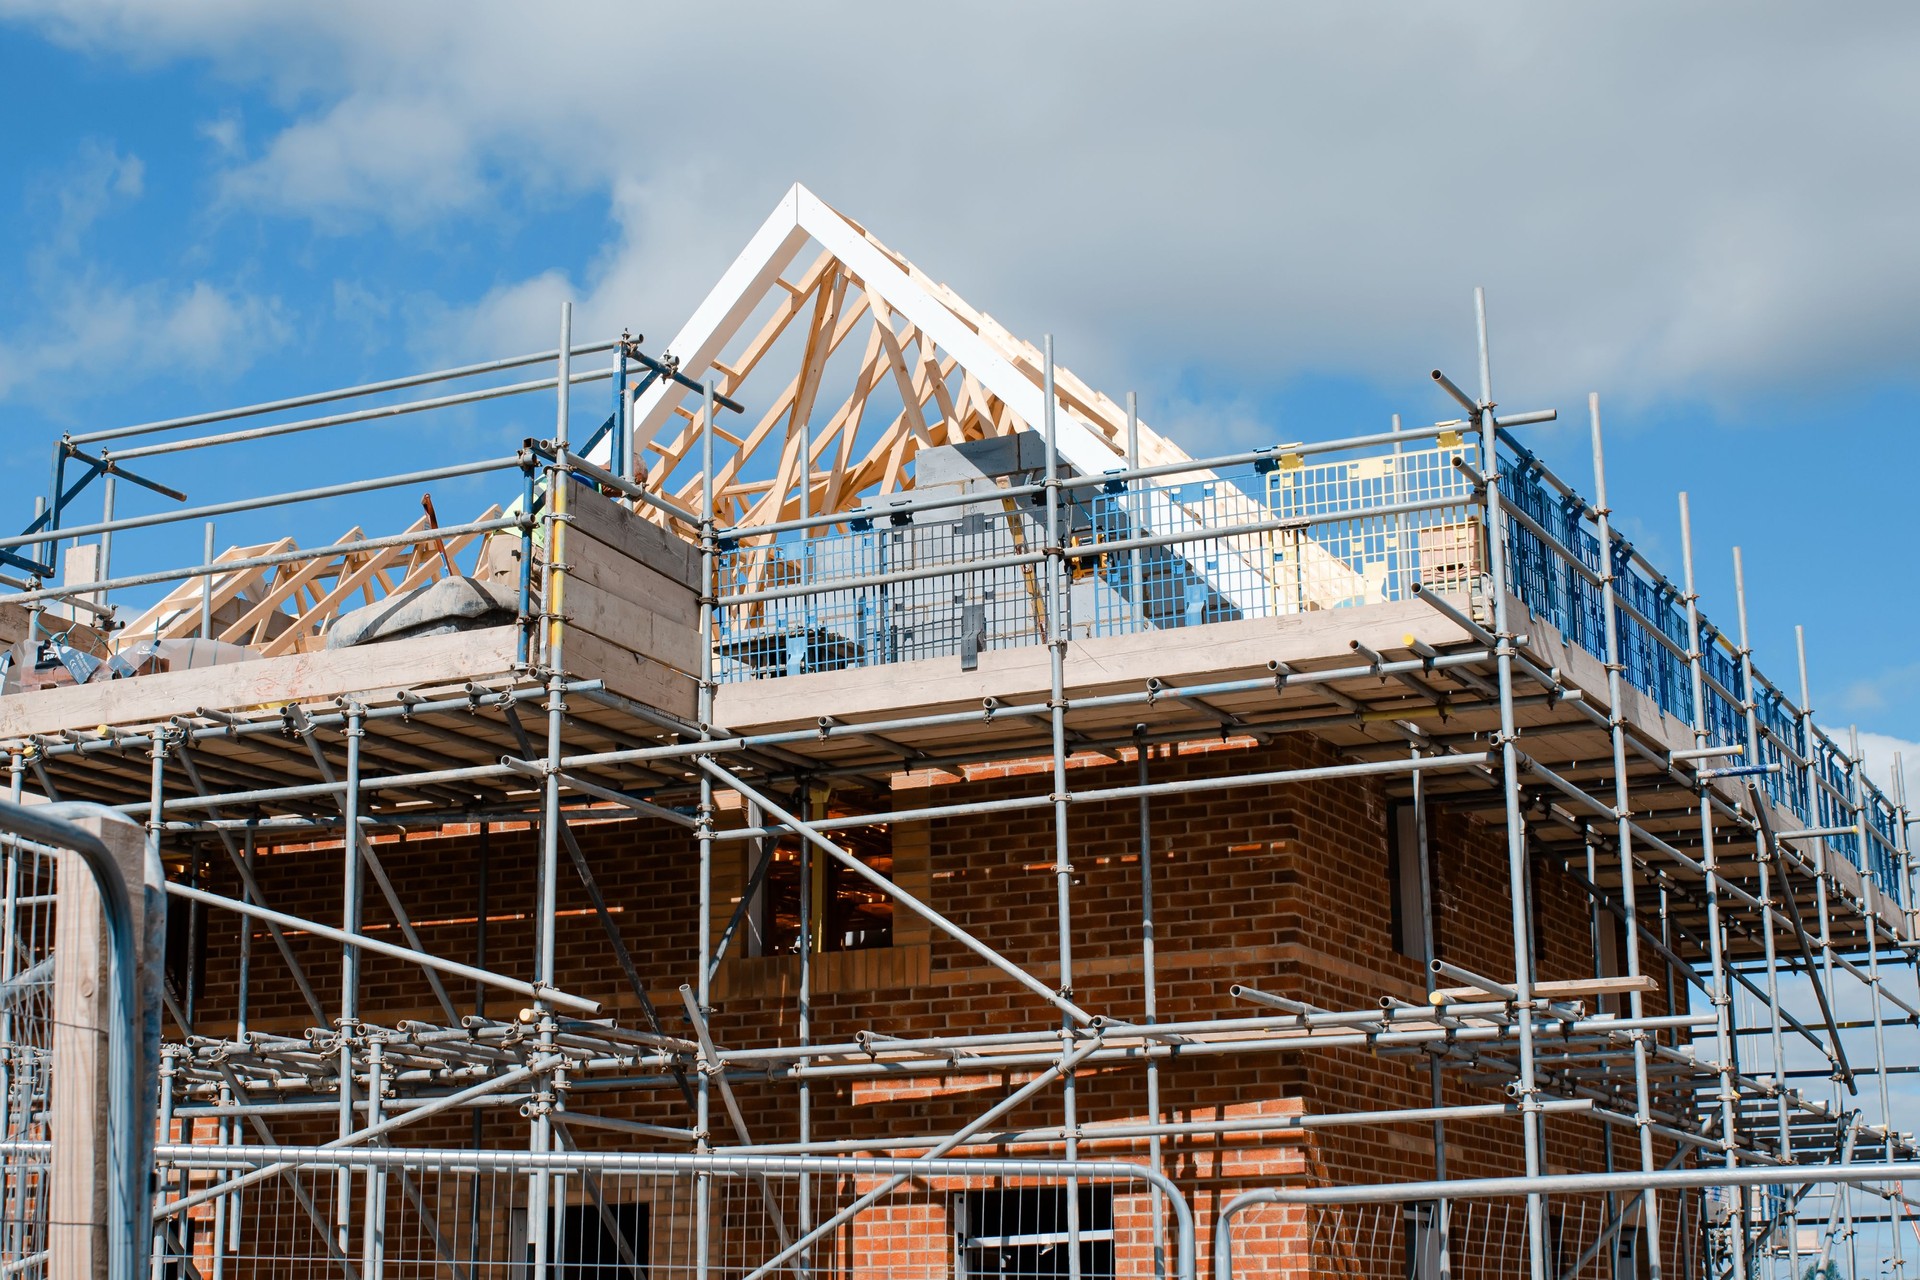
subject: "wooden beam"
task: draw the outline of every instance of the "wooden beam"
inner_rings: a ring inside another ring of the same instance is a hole
[[[843,503],[859,491],[847,489],[847,470],[870,396],[886,367],[878,330],[870,328],[867,345],[851,392],[822,435],[822,442],[837,439],[833,462],[826,482],[820,509],[824,511],[840,511]]]
[[[788,295],[732,364],[726,364],[715,358],[708,363],[728,375],[719,389],[730,396],[744,382],[802,311],[808,298],[815,295],[836,265],[831,254],[823,252],[816,257],[802,276],[802,284],[794,286],[782,279],[777,283],[787,287]]]
[[[338,557],[323,557],[303,564],[279,566],[284,571],[279,582],[275,583],[252,608],[248,610],[219,634],[218,639],[230,641],[250,631],[260,631],[290,598],[294,597],[298,614],[298,589],[315,579],[339,570]],[[339,538],[336,542],[352,542],[365,536],[363,530],[356,525]]]
[[[797,388],[789,409],[787,443],[770,496],[778,506],[785,508],[787,491],[796,484],[810,499],[812,462],[809,436],[812,415],[820,383],[831,347],[830,343],[847,286],[846,276],[835,271],[831,283],[817,290],[814,314],[808,331]]]
[[[745,438],[737,441],[736,453],[720,461],[716,471],[716,501],[724,497],[733,480],[770,437],[798,394],[800,378],[798,373]],[[698,437],[697,424],[690,424],[670,448],[660,464],[650,471],[649,485],[658,492],[691,450]],[[844,341],[866,311],[866,302],[863,296],[850,310],[845,308],[828,349],[829,357]],[[678,490],[683,504],[689,511],[697,509],[701,477],[696,474],[685,481]]]
[[[1565,980],[1536,981],[1532,986],[1532,994],[1538,998],[1559,999],[1571,997],[1616,995],[1634,993],[1648,994],[1660,991],[1659,983],[1651,976],[1642,975],[1638,977],[1611,977]],[[1470,987],[1437,988],[1432,994],[1449,1002],[1482,1002],[1494,998],[1480,988]]]
[[[917,355],[917,371],[928,383],[946,424],[946,444],[958,444],[962,441],[961,426],[952,396],[946,382],[949,373],[942,371],[933,341],[921,331],[910,326],[908,331],[912,336]]]
[[[906,363],[899,338],[892,327],[892,314],[882,299],[873,298],[874,321],[902,400],[905,419],[910,431],[921,444],[933,444],[921,407],[920,397],[915,388],[913,376]]]
[[[131,636],[170,638],[182,638],[198,627],[201,597],[206,593],[207,578],[197,577],[181,584],[127,627],[124,634]],[[216,611],[265,577],[263,569],[247,569],[212,573],[212,608]],[[215,564],[270,554],[279,554],[296,547],[292,538],[284,538],[274,543],[231,547],[216,557]]]
[[[301,634],[310,634],[318,630],[318,622],[335,611],[356,593],[365,590],[370,605],[376,598],[371,589],[376,582],[380,584],[382,596],[393,594],[392,584],[384,577],[382,570],[404,556],[406,548],[397,546],[381,549],[366,557],[358,567],[337,577],[332,588],[322,595],[279,637],[269,640],[263,650],[265,657],[293,651]],[[426,520],[422,517],[405,531],[411,533],[423,528]]]

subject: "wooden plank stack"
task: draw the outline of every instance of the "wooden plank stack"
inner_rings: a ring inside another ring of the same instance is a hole
[[[694,719],[702,640],[699,631],[699,552],[691,543],[651,523],[575,477],[569,477],[565,508],[571,517],[565,545],[567,576],[560,610],[567,620],[562,661],[568,675],[602,679],[609,690],[688,720]],[[504,589],[517,590],[520,548],[517,538],[495,536],[482,559],[483,573]],[[536,546],[530,581],[535,592],[540,589],[542,549]]]

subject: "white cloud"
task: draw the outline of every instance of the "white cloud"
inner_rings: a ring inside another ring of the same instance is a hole
[[[1296,423],[1275,423],[1251,397],[1228,389],[1213,389],[1202,394],[1161,393],[1152,407],[1152,427],[1178,441],[1207,441],[1212,452],[1259,448],[1276,443],[1276,436],[1290,440],[1304,438],[1311,433]],[[1122,394],[1114,393],[1115,401],[1124,404]]]
[[[34,256],[42,265],[54,257],[73,252],[93,225],[117,204],[136,201],[144,193],[145,167],[141,159],[95,138],[82,141],[73,160],[63,169],[33,185],[29,195],[29,205],[49,228],[49,238]]]
[[[1898,757],[1907,797],[1920,798],[1920,742],[1910,741],[1884,734],[1861,731],[1860,740],[1867,776],[1891,798],[1896,794],[1893,788],[1894,760]],[[1837,735],[1835,740],[1845,747],[1848,739]]]
[[[788,184],[805,183],[1021,332],[1056,331],[1069,364],[1101,384],[1123,388],[1168,356],[1226,381],[1328,369],[1409,379],[1430,362],[1469,364],[1466,296],[1473,283],[1490,286],[1504,401],[1600,387],[1624,397],[1693,394],[1727,401],[1859,376],[1912,377],[1905,357],[1920,340],[1920,242],[1908,233],[1920,172],[1897,161],[1920,126],[1909,70],[1920,49],[1920,10],[1891,3],[1850,8],[1847,21],[1793,4],[1755,5],[1730,24],[1721,10],[1648,5],[1577,9],[1508,5],[1380,11],[1279,4],[1213,6],[984,4],[936,10],[752,3],[703,8],[696,23],[639,18],[624,6],[467,6],[459,20],[401,4],[270,7],[225,0],[152,7],[119,0],[0,0],[53,38],[138,61],[192,56],[274,96],[294,118],[226,172],[226,198],[339,226],[376,218],[417,227],[449,213],[598,192],[611,200],[621,233],[584,279],[540,276],[496,288],[470,321],[482,333],[514,306],[545,307],[560,285],[653,329],[675,326]]]
[[[700,240],[708,232],[700,185],[658,187],[625,179],[616,184],[610,201],[620,233],[590,262],[582,280],[555,269],[497,286],[469,305],[436,307],[430,323],[419,325],[416,355],[425,360],[457,361],[471,358],[472,352],[512,352],[555,346],[560,303],[573,301],[575,334],[612,335],[629,328],[662,347],[754,228],[750,225],[740,233],[740,243],[716,262],[673,252],[672,246]]]
[[[1910,696],[1920,688],[1920,663],[1897,663],[1849,682],[1839,698],[1840,705],[1848,711],[1868,715],[1883,712],[1892,704]]]
[[[243,139],[243,126],[238,112],[229,111],[202,123],[198,128],[199,135],[208,141],[222,157],[230,159],[236,158],[242,153]]]
[[[373,214],[400,225],[419,225],[448,210],[468,206],[486,195],[476,157],[465,143],[463,126],[432,102],[355,95],[320,117],[298,122],[274,136],[262,157],[229,170],[221,181],[224,198],[243,204],[302,213],[328,226],[345,225]]]
[[[157,371],[190,374],[244,368],[259,352],[284,339],[290,330],[277,301],[203,279],[181,284],[165,281],[127,282],[96,262],[85,249],[98,221],[118,205],[136,203],[145,191],[145,168],[141,159],[97,139],[81,143],[72,162],[38,187],[29,198],[30,212],[43,229],[40,241],[23,249],[27,280],[16,298],[18,315],[32,317],[0,333],[0,401],[50,395],[62,383],[61,397],[73,398],[73,375],[109,362],[122,377]]]
[[[119,376],[132,376],[160,370],[193,374],[241,367],[286,337],[289,329],[277,303],[201,281],[179,288],[159,284],[129,285],[81,276],[68,282],[57,296],[42,298],[33,328],[0,335],[0,400],[35,394],[58,381],[98,367],[108,358]]]

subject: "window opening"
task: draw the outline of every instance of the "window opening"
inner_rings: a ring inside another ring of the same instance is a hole
[[[649,1270],[650,1207],[646,1202],[601,1204],[590,1202],[557,1207],[549,1239],[551,1252],[549,1274],[556,1280],[646,1280]],[[510,1226],[515,1252],[526,1260],[526,1266],[510,1270],[520,1280],[532,1277],[532,1258],[527,1209],[512,1210]]]
[[[1406,1204],[1403,1216],[1403,1280],[1441,1280],[1441,1268],[1442,1236],[1438,1221],[1438,1205],[1432,1201]]]
[[[1427,960],[1424,923],[1425,907],[1422,893],[1421,852],[1416,810],[1413,804],[1399,804],[1390,809],[1387,872],[1391,936],[1394,949],[1400,955],[1423,962]]]
[[[814,848],[806,859],[812,907],[810,950],[816,954],[888,947],[893,943],[894,904],[891,896],[835,859]],[[755,899],[761,955],[797,954],[801,951],[802,847],[798,837],[790,835],[777,841],[764,883]],[[891,882],[893,871],[891,829],[878,826],[842,829],[832,838],[863,864]],[[858,815],[831,805],[814,817],[849,817]]]
[[[191,1022],[197,1013],[199,997],[205,986],[207,955],[206,909],[201,903],[169,898],[165,905],[164,956],[164,981],[167,992]],[[190,868],[186,878],[197,887],[202,887],[198,865]]]
[[[1617,916],[1603,903],[1595,908],[1598,913],[1598,931],[1599,953],[1596,957],[1599,977],[1623,977],[1626,951],[1625,922]],[[1623,1008],[1621,997],[1603,994],[1596,1003],[1602,1012],[1621,1014]]]
[[[1528,962],[1534,981],[1539,981],[1542,976],[1541,941],[1543,936],[1542,905],[1539,890],[1539,882],[1542,866],[1540,859],[1529,858],[1523,866],[1524,881],[1523,888],[1526,907],[1525,922]]]
[[[954,1203],[956,1280],[1063,1280],[1071,1274],[1067,1189],[1061,1186],[960,1192]],[[1083,1280],[1113,1280],[1115,1272],[1112,1188],[1081,1185],[1078,1192],[1079,1273]]]
[[[1651,1273],[1650,1263],[1642,1236],[1643,1229],[1640,1225],[1624,1226],[1615,1238],[1614,1265],[1614,1280],[1647,1280]]]

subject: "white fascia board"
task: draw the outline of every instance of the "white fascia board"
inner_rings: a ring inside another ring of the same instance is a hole
[[[804,244],[809,234],[801,227],[797,211],[802,197],[813,198],[797,183],[785,195],[663,352],[678,358],[682,373],[698,379],[759,305]],[[638,458],[642,447],[651,442],[687,392],[668,380],[658,380],[636,399],[631,419],[633,448],[628,456]]]

